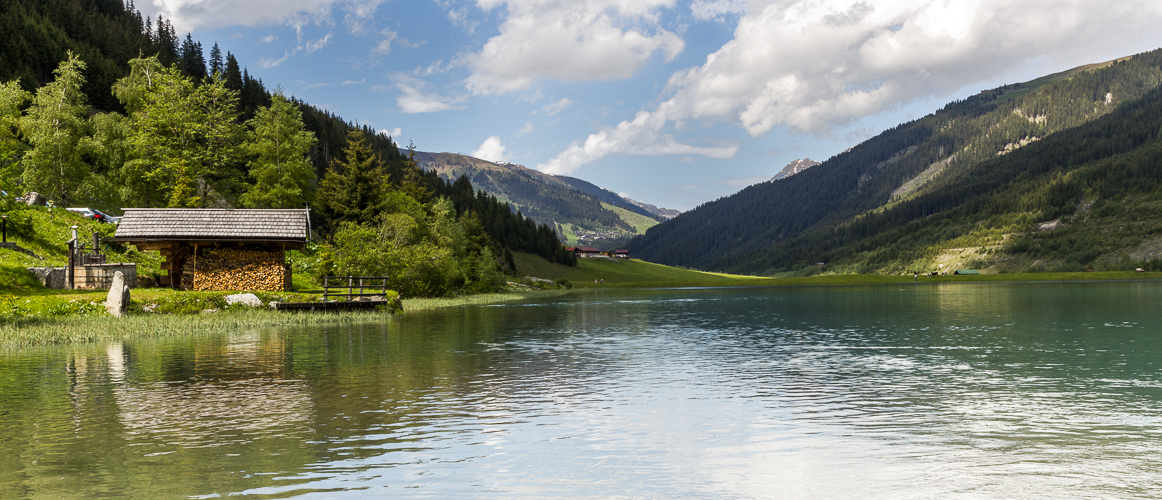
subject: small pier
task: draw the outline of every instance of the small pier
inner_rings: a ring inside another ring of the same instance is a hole
[[[372,310],[379,306],[393,306],[388,298],[387,277],[357,277],[353,276],[343,277],[325,276],[323,285],[324,293],[322,302],[316,302],[274,303],[273,308],[277,310],[320,312],[356,310]],[[332,298],[341,298],[346,300],[332,300]]]
[[[386,306],[390,304],[386,301],[382,300],[377,300],[373,301],[341,301],[319,302],[287,302],[289,303],[278,302],[274,303],[273,309],[283,311],[327,312],[333,311],[364,310],[373,310],[377,306]]]

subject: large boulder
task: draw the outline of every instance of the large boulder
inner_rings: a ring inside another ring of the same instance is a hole
[[[226,302],[230,305],[239,304],[251,307],[261,307],[265,304],[257,296],[252,293],[244,293],[231,295],[225,297]]]
[[[105,305],[108,312],[115,317],[120,317],[124,315],[130,302],[130,290],[125,281],[125,276],[121,271],[117,271],[114,275],[111,286],[108,293]]]
[[[44,196],[36,192],[29,192],[22,198],[18,201],[25,203],[30,206],[46,206],[46,200]]]

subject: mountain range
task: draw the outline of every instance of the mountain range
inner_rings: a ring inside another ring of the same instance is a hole
[[[700,206],[652,228],[627,244],[633,256],[659,263],[726,272],[787,276],[834,272],[876,273],[943,272],[971,266],[989,272],[1156,268],[1162,251],[1162,112],[1162,52],[1155,51],[1104,63],[1084,66],[1027,82],[988,90],[881,133],[809,169],[749,187],[733,195]]]
[[[662,221],[677,215],[677,211],[660,208],[625,198],[613,192],[577,178],[551,175],[513,163],[496,163],[460,154],[415,152],[415,162],[423,170],[437,173],[442,179],[453,180],[465,175],[476,188],[495,196],[535,221],[553,226],[568,244],[590,246],[606,249],[614,248]]]

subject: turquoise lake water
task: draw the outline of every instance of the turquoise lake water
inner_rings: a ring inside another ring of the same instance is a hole
[[[1162,282],[954,284],[861,287],[649,290],[589,292],[531,302],[408,314],[383,323],[316,329],[239,331],[235,334],[50,347],[0,353],[0,498],[290,498],[892,498],[1155,498],[1162,493]]]

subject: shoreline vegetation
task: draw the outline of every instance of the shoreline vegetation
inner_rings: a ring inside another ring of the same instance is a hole
[[[121,319],[109,316],[103,308],[106,291],[34,291],[29,294],[0,296],[0,349],[15,349],[39,345],[81,343],[128,339],[227,333],[269,327],[349,324],[382,321],[392,315],[386,311],[353,311],[334,313],[287,312],[225,304],[225,296],[233,292],[181,292],[168,289],[134,289],[131,312]],[[525,268],[547,277],[525,283],[556,282],[541,289],[525,285],[516,285],[503,292],[439,298],[404,298],[401,314],[427,312],[459,307],[488,305],[606,289],[845,286],[896,285],[911,283],[954,283],[1140,281],[1162,280],[1162,272],[1082,272],[920,276],[906,275],[823,275],[808,277],[775,278],[727,275],[674,268],[635,260],[585,259],[576,267],[553,264],[544,265],[526,255],[519,257]],[[256,293],[265,302],[319,300],[318,294],[305,292]]]

